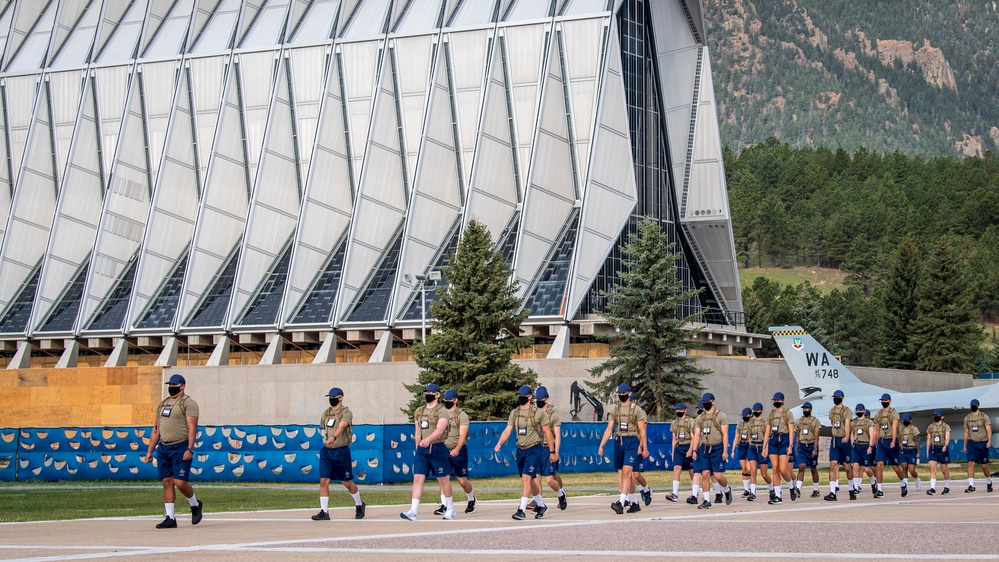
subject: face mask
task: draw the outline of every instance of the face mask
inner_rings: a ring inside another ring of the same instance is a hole
[[[858,419],[860,419],[864,417],[864,412],[856,412],[856,415]]]
[[[630,397],[630,394],[619,394],[619,401],[623,403],[628,401]]]
[[[742,416],[742,418],[744,422],[748,422],[750,420],[750,416]]]
[[[886,401],[882,401],[881,404],[883,408],[887,408],[890,406],[890,402]]]
[[[971,406],[970,408],[972,412],[976,412],[979,410],[979,406]]]
[[[530,397],[528,396],[518,396],[518,402],[520,405],[524,405],[528,403],[530,401]]]
[[[773,404],[774,408],[780,408],[783,406],[783,402],[781,401],[774,401]]]
[[[427,403],[432,403],[436,398],[437,397],[433,394],[425,394],[425,399]]]
[[[444,406],[449,409],[451,408],[455,405],[455,401],[443,401]]]
[[[685,414],[685,411],[678,411],[676,412],[676,416],[679,420],[679,418],[683,418]]]
[[[711,410],[711,409],[713,406],[713,402],[705,402],[704,405],[705,410]]]
[[[842,404],[843,400],[843,398],[839,397],[835,397],[834,396],[833,401],[835,405],[839,405]]]
[[[763,411],[753,411],[753,416],[758,418],[759,417],[761,416],[762,412]]]
[[[705,411],[702,409],[697,409],[696,414],[696,415],[700,415]]]
[[[543,408],[546,406],[547,402],[547,400],[538,400],[536,403],[538,407],[539,408]]]
[[[906,426],[907,426],[911,425],[911,421],[903,421],[903,425]]]
[[[811,410],[803,410],[802,412],[804,417],[810,417],[812,413]]]
[[[170,396],[174,396],[178,395],[181,391],[181,387],[179,386],[171,386],[169,387],[168,388],[168,392]]]
[[[942,417],[940,416],[933,416],[934,422],[940,422],[942,419]]]
[[[336,407],[339,403],[341,398],[337,397],[329,397],[329,403],[331,407]]]

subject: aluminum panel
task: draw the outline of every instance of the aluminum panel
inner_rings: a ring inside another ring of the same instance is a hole
[[[23,32],[28,33],[9,58],[5,51],[5,57],[11,61],[5,66],[5,72],[29,72],[41,69],[44,65],[52,31],[55,23],[58,2],[53,1],[49,3],[47,8],[30,29],[30,32],[20,27],[21,20],[20,13],[16,14],[15,25],[8,43],[18,38],[13,32],[19,34]],[[35,4],[31,2],[19,2],[16,7],[20,8],[24,4]],[[30,8],[25,8],[26,15]],[[12,45],[8,44],[8,52]]]
[[[268,0],[266,4],[258,13],[255,20],[239,46],[243,49],[251,49],[270,48],[278,46],[282,43],[282,37],[290,7],[290,0]]]
[[[117,23],[113,33],[108,41],[102,47],[98,53],[97,59],[99,63],[104,64],[122,63],[134,58],[138,47],[138,43],[141,33],[148,0],[136,0],[131,6],[121,21]]]
[[[12,171],[11,185],[15,184],[19,175],[26,142],[33,115],[32,111],[24,111],[23,108],[33,108],[35,104],[35,99],[38,89],[39,77],[35,75],[5,77],[3,87],[6,100],[6,120],[10,137],[11,173]]]
[[[182,53],[184,49],[194,7],[194,0],[177,0],[172,9],[154,30],[147,27],[142,54],[143,58],[148,59],[170,58]],[[154,1],[152,7],[161,5]]]
[[[151,178],[151,185],[155,185],[156,178],[165,141],[171,107],[174,99],[178,65],[174,60],[158,63],[148,63],[140,67],[140,72],[139,76],[142,82],[142,95],[145,112],[145,125],[147,137],[149,156],[149,171]]]
[[[586,178],[594,116],[598,68],[601,63],[605,26],[610,20],[593,18],[560,23],[560,29],[570,97],[570,111],[572,127],[572,138],[579,182],[584,182]]]
[[[274,0],[243,0],[233,44],[235,48],[239,48],[250,32],[252,26],[260,21],[257,17],[260,13],[264,4]],[[265,22],[265,28],[268,26]]]
[[[96,31],[96,21],[99,14],[101,2],[92,2],[88,0],[63,0],[59,9],[55,26],[51,34],[51,42],[47,59],[50,67],[56,58],[56,54],[64,50],[68,38],[79,21],[81,27],[81,35],[89,35],[88,48]],[[81,53],[78,46],[77,51],[73,54],[85,64],[87,51]],[[86,10],[90,4],[90,10]]]
[[[1,49],[6,49],[8,38],[12,32],[12,24],[16,7],[14,1],[8,1],[0,11],[0,45],[4,46],[0,48]],[[0,64],[5,60],[0,52]]]
[[[450,34],[447,50],[454,82],[454,100],[458,120],[459,144],[462,154],[462,177],[467,178],[471,169],[479,120],[479,112],[482,95],[487,57],[492,35],[492,30],[476,31]]]
[[[555,0],[514,0],[513,4],[507,9],[501,21],[508,22],[515,22],[544,19],[552,17],[554,14]]]
[[[190,52],[196,55],[215,55],[228,52],[233,42],[240,11],[240,0],[222,0],[214,9],[200,31],[194,35],[194,45]],[[199,13],[195,23],[199,23],[199,18],[205,16],[200,11],[201,6],[199,5]]]
[[[427,110],[426,139],[420,150],[420,161],[409,209],[399,270],[405,273],[425,273],[442,247],[448,243],[448,234],[461,215],[462,195],[456,152],[456,141],[452,124],[451,95],[450,82],[443,54],[439,53],[436,61],[434,78]],[[407,298],[397,297],[390,318],[397,318],[404,312],[404,308],[417,284],[406,281],[404,275],[396,275],[396,294],[406,294]]]
[[[392,0],[361,0],[359,5],[346,23],[347,27],[341,34],[341,39],[350,41],[379,38],[385,34]]]
[[[574,16],[593,15],[610,10],[609,0],[564,0],[563,4],[558,13],[562,16]]]
[[[337,17],[336,24],[336,32],[334,33],[334,37],[340,38],[351,21],[355,12],[360,8],[361,0],[342,0],[339,16]]]
[[[465,221],[475,219],[484,224],[496,241],[513,217],[521,200],[515,154],[508,94],[502,48],[494,48],[492,52],[488,69],[489,77],[485,87],[482,116],[476,143],[476,154],[470,176],[468,200],[466,204]]]
[[[308,173],[317,130],[320,106],[324,89],[325,70],[327,66],[327,54],[325,46],[290,50],[290,68],[295,108],[296,130],[299,146],[298,151],[303,179]]]
[[[303,17],[307,14],[309,10],[313,8],[313,5],[319,3],[315,0],[292,0],[287,21],[286,30],[284,41],[290,43],[294,33],[302,22]]]
[[[7,130],[6,125],[7,121],[5,112],[0,111],[0,241],[2,241],[4,232],[6,228],[6,218],[9,214],[12,197],[12,185],[9,166],[10,158]]]
[[[96,77],[99,125],[102,137],[102,150],[104,170],[110,170],[117,144],[121,122],[124,111],[129,83],[132,72],[132,66],[117,66],[100,68],[95,71]]]
[[[53,69],[78,67],[86,65],[94,45],[98,25],[100,21],[101,2],[93,1],[80,20],[79,24],[65,40],[59,45],[58,50],[50,50],[49,56],[50,60],[49,65]]]
[[[250,179],[255,177],[257,165],[260,157],[270,98],[272,93],[277,62],[274,52],[267,51],[263,52],[238,55],[237,64],[240,78],[238,82],[241,96],[242,114],[244,122]]]
[[[333,34],[335,24],[341,3],[339,0],[313,0],[308,10],[296,27],[291,28],[292,36],[290,43],[294,45],[302,45],[328,42]]]
[[[286,320],[291,321],[296,308],[311,288],[317,272],[321,270],[336,242],[345,236],[350,223],[353,206],[351,166],[347,153],[344,103],[342,98],[339,59],[333,56],[327,76],[315,145],[298,228],[293,258],[286,286]]]
[[[192,16],[192,20],[186,40],[187,51],[193,51],[192,47],[196,45],[198,41],[203,34],[213,15],[217,9],[223,5],[223,0],[195,0],[195,4]]]
[[[697,42],[694,37],[690,26],[679,0],[671,0],[664,2],[653,2],[649,3],[652,19],[652,33],[655,38],[657,54],[661,57],[666,54],[697,47]],[[669,76],[668,72],[660,74],[664,77]]]
[[[364,42],[344,44],[340,47],[342,56],[342,78],[344,82],[349,121],[348,126],[354,178],[359,177],[367,143],[369,125],[372,115],[375,81],[380,63],[380,52],[381,42],[368,41]]]
[[[446,26],[452,28],[457,28],[479,26],[485,25],[493,23],[496,17],[497,9],[497,0],[462,0]]]
[[[394,33],[410,35],[435,33],[439,27],[439,23],[442,18],[444,6],[443,0],[396,0],[397,5],[403,5],[405,1],[409,1],[400,20],[394,27]]]
[[[80,70],[48,74],[50,97],[52,105],[51,110],[52,125],[55,142],[56,172],[58,177],[62,176],[64,172],[71,141],[79,112],[85,73]]]
[[[516,137],[519,153],[518,157],[521,173],[526,175],[530,161],[538,103],[539,84],[541,80],[541,72],[548,36],[545,25],[510,27],[505,30],[506,63],[508,69],[514,114]]]
[[[425,35],[393,40],[391,52],[394,57],[398,83],[405,146],[407,182],[412,185],[415,170],[423,132],[431,67],[431,59],[436,48],[435,36]]]
[[[131,0],[103,0],[103,9],[93,53],[93,58],[96,59],[103,50],[105,46],[114,34],[118,24],[126,15],[131,4]]]
[[[197,135],[196,140],[198,149],[200,182],[203,186],[214,141],[223,87],[229,61],[228,57],[213,57],[190,60],[191,75],[190,80],[196,115]]]

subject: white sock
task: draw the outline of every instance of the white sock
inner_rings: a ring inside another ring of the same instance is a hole
[[[642,490],[647,493],[651,492],[651,488],[647,485],[642,487]]]
[[[773,491],[775,488],[772,482],[767,484],[770,491]]]
[[[780,487],[776,487],[773,489],[777,498],[781,498],[782,496],[782,488]]]
[[[190,498],[187,498],[190,507],[197,507],[198,503],[198,501],[194,493]]]
[[[862,477],[858,477],[854,479],[854,488],[858,490],[861,488],[862,484]]]
[[[467,493],[467,501],[472,502],[476,501],[474,496],[474,492],[469,492],[471,493]],[[564,493],[564,491],[560,489],[560,494]]]
[[[903,478],[901,482],[902,487],[907,487],[908,485],[908,478]]]
[[[880,484],[879,482],[877,485],[877,488],[878,492],[882,492],[883,491],[881,482]]]
[[[988,475],[985,479],[987,485],[991,485],[992,483],[991,477],[989,476]]]
[[[969,486],[974,487],[975,483],[974,480],[976,479],[972,478],[968,478]]]
[[[419,499],[412,499],[411,502],[411,510],[409,510],[413,513],[417,513],[418,512],[418,508],[420,501]]]
[[[830,481],[829,487],[830,493],[835,495],[836,494],[838,490],[839,482],[837,481]]]
[[[713,488],[716,494],[719,494],[723,492],[723,491],[720,484],[716,481],[713,484]]]
[[[444,505],[445,505],[448,510],[453,509],[453,496],[451,497],[445,497]]]
[[[792,482],[788,482],[788,486],[789,492],[792,490],[796,489],[793,481]]]
[[[174,512],[175,504],[173,503],[165,503],[164,506],[165,506],[166,516],[172,519],[176,518],[175,517],[175,510]]]
[[[680,486],[680,482],[678,480],[674,480],[673,483],[673,494],[676,495],[679,493]]]
[[[629,495],[621,493],[619,497],[619,502],[623,505],[627,500],[628,502],[628,496]]]
[[[935,489],[937,480],[936,478],[931,478],[930,481],[930,489]]]
[[[360,506],[362,503],[360,496],[360,492],[358,489],[358,492],[350,494],[355,503],[355,506]]]
[[[795,487],[799,490],[801,489],[803,482],[800,480],[795,480],[794,483]]]
[[[442,493],[440,496],[440,504],[442,505],[446,505],[446,499],[444,495]]]
[[[875,476],[871,476],[870,479],[872,483],[877,484],[878,482],[877,478]]]
[[[321,496],[320,498],[320,502],[321,510],[324,512],[328,512],[329,498],[328,496],[325,497]]]
[[[633,503],[637,503],[638,501],[638,494],[629,494],[628,499]]]
[[[917,490],[921,488],[921,478],[917,476],[915,480]]]
[[[813,482],[813,489],[814,491],[818,491],[819,489],[819,485],[817,482]]]
[[[557,493],[557,497],[561,497],[565,496],[565,494],[564,487],[563,489],[559,489],[559,490]]]
[[[749,488],[749,480],[747,479],[743,479],[743,488],[744,490],[748,490]]]
[[[525,511],[530,499],[531,498],[525,497],[521,497],[520,507],[520,511]]]
[[[703,495],[704,497],[704,501],[711,503],[710,502],[711,491],[704,491]]]
[[[949,488],[950,486],[950,481],[948,478],[945,482],[944,487]]]
[[[700,491],[700,487],[697,485],[693,485],[692,488],[692,494],[695,498],[699,495]]]
[[[542,497],[540,494],[538,495],[533,496],[533,498],[539,507],[546,507],[546,505]]]
[[[757,486],[756,484],[750,484],[750,493],[754,495],[756,494]]]

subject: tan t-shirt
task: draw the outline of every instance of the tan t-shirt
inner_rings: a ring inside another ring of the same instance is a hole
[[[445,419],[450,421],[450,414],[442,404],[438,403],[435,407],[429,408],[425,405],[419,406],[414,415],[414,418],[418,424],[420,431],[419,440],[427,439],[435,430],[439,419]],[[441,443],[447,440],[449,431],[445,429],[444,433],[435,440],[431,444]]]
[[[748,443],[749,439],[749,427],[752,421],[741,421],[737,424],[736,433],[738,436],[741,443]]]
[[[987,428],[990,424],[989,418],[981,410],[970,413],[965,417],[964,423],[964,427],[969,433],[969,440],[976,442],[982,442],[986,441],[988,437],[987,432]]]
[[[546,425],[550,425],[550,418],[546,412],[533,405],[526,409],[516,408],[511,412],[508,422],[508,425],[513,428],[516,438],[517,445],[519,449],[528,449],[542,442],[543,428]]]
[[[929,425],[927,429],[927,441],[930,446],[942,447],[948,445],[947,438],[947,433],[951,431],[949,424],[942,422],[938,423],[934,422]]]
[[[821,424],[815,416],[801,416],[797,421],[795,426],[796,437],[799,443],[808,444],[814,444],[819,435]]]
[[[912,424],[905,426],[904,424],[900,426],[898,434],[898,443],[900,447],[908,449],[918,448],[920,432],[916,426]]]
[[[324,446],[332,449],[351,445],[352,439],[352,412],[345,406],[341,404],[337,408],[330,407],[326,409],[321,418],[320,424],[324,429]],[[332,444],[326,444],[326,440],[333,437],[341,422],[345,422],[348,424],[345,430],[336,438]]]
[[[713,408],[710,412],[706,411],[699,415],[695,421],[695,429],[700,432],[699,445],[715,446],[723,442],[722,428],[727,425],[727,418],[725,413]]]
[[[869,418],[865,417],[863,418],[854,419],[852,423],[852,431],[854,435],[854,439],[855,443],[866,444],[870,444],[870,429],[875,423]]]
[[[900,420],[899,415],[894,408],[889,407],[881,409],[875,414],[874,419],[875,424],[878,430],[880,439],[891,439],[893,422]]]
[[[446,447],[451,450],[457,447],[460,437],[460,427],[464,426],[468,427],[470,422],[468,414],[459,407],[456,407],[456,411],[450,412],[449,421],[449,426],[445,443]]]
[[[750,443],[758,445],[763,444],[765,437],[767,419],[760,417],[753,416],[749,423],[749,439]]]
[[[677,438],[677,445],[686,445],[691,443],[692,437],[692,432],[695,419],[685,414],[684,417],[678,419],[672,422],[671,427],[671,431]]]
[[[560,430],[561,422],[560,415],[556,407],[549,403],[544,410],[548,414],[552,431],[554,437],[555,433]],[[548,446],[547,440],[544,434],[542,432],[542,443],[546,446]]]
[[[840,438],[846,437],[846,425],[848,420],[851,420],[852,414],[848,408],[841,404],[830,409],[829,416],[832,436]]]
[[[638,421],[646,421],[646,414],[642,408],[636,404],[631,404],[625,407],[621,404],[616,404],[612,415],[615,422],[615,434],[617,437],[634,436],[639,436]]]
[[[166,445],[171,445],[188,440],[189,435],[186,417],[199,417],[199,408],[196,402],[185,394],[181,398],[168,397],[161,401],[157,407],[157,419],[159,420],[160,442]]]
[[[768,416],[768,425],[770,428],[772,434],[789,434],[789,430],[790,426],[793,422],[793,416],[789,410],[778,411],[776,410],[771,410]]]

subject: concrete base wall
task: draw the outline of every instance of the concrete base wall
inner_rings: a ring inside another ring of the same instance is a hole
[[[419,370],[414,362],[403,363],[200,367],[177,367],[164,371],[164,378],[175,372],[183,374],[188,382],[187,392],[201,405],[201,424],[259,424],[264,425],[316,423],[328,404],[325,395],[332,386],[344,389],[346,404],[352,409],[357,424],[402,423],[408,421],[400,410],[412,398],[402,385],[415,383]],[[731,415],[758,401],[767,406],[774,392],[781,391],[786,395],[789,407],[799,405],[798,386],[784,362],[780,360],[754,360],[718,357],[698,357],[699,366],[714,371],[703,380],[706,390],[714,393],[719,407]],[[576,380],[586,389],[585,382],[594,380],[587,371],[606,359],[571,358],[524,360],[517,363],[538,373],[539,382],[547,387],[553,401],[565,419],[569,418],[571,384]],[[929,391],[971,387],[974,383],[971,375],[966,375],[852,367],[855,374],[865,382],[899,391]],[[582,409],[582,421],[591,421],[592,409]]]

